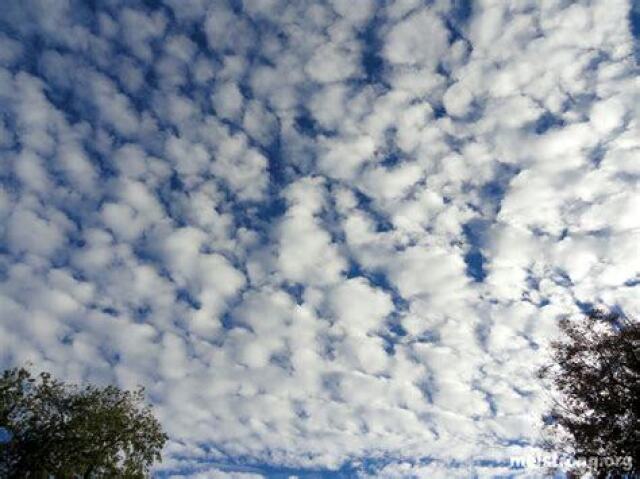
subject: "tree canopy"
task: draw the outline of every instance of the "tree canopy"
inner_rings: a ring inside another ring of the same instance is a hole
[[[554,449],[567,450],[575,457],[585,459],[588,465],[599,477],[614,476],[640,472],[640,323],[632,321],[618,314],[595,310],[580,321],[562,320],[560,326],[563,333],[562,338],[552,344],[553,361],[541,370],[541,377],[550,379],[558,394],[555,405],[548,419],[551,440],[549,446]]]
[[[144,401],[144,390],[124,391],[114,386],[99,387],[92,385],[80,386],[67,384],[52,378],[50,374],[43,372],[34,377],[27,368],[15,368],[4,371],[0,380],[0,437],[0,477],[15,478],[100,478],[105,477],[146,478],[153,463],[161,460],[161,452],[167,438],[151,409]]]

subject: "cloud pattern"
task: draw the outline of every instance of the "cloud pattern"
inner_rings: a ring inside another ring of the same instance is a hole
[[[563,1],[367,0],[186,0],[140,1],[6,0],[0,15],[0,361],[4,367],[29,360],[70,380],[145,386],[171,439],[158,475],[174,478],[335,477],[462,477],[507,474],[506,458],[537,449],[546,396],[533,375],[560,315],[575,314],[596,301],[639,315],[640,157],[638,65],[640,11],[624,0]]]

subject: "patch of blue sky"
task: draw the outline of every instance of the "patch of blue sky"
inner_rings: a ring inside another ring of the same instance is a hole
[[[449,38],[450,44],[460,40],[464,41],[467,46],[471,47],[471,43],[466,38],[464,31],[473,14],[473,0],[454,0],[450,9],[444,17],[445,23],[449,31]]]
[[[482,250],[484,245],[485,235],[491,223],[485,220],[473,220],[463,225],[463,233],[467,247],[467,250],[463,258],[466,264],[467,275],[477,282],[483,282],[487,275],[485,264],[486,260]]]
[[[382,52],[383,44],[381,36],[381,27],[385,24],[380,15],[374,15],[359,33],[359,39],[362,45],[362,53],[361,60],[364,73],[364,83],[388,87],[385,77],[385,62]]]
[[[635,50],[636,62],[640,64],[640,1],[636,0],[630,0],[630,6],[628,20],[629,20],[630,30],[634,38]]]
[[[4,427],[0,427],[0,444],[9,442],[11,440],[12,436],[11,432],[6,428]]]
[[[543,134],[550,130],[554,128],[560,128],[564,126],[565,122],[560,116],[552,114],[553,113],[547,111],[541,115],[533,122],[532,127],[536,134]]]
[[[365,194],[358,190],[354,191],[358,204],[359,209],[367,213],[367,214],[374,222],[375,232],[385,232],[393,229],[393,225],[389,219],[385,215],[376,208],[374,200]]]

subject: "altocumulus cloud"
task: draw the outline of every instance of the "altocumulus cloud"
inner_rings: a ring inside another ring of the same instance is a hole
[[[595,300],[639,315],[640,155],[637,13],[630,1],[506,1],[188,0],[140,1],[4,0],[0,14],[0,366],[30,361],[69,380],[146,386],[171,439],[158,475],[171,478],[346,477],[460,477],[507,474],[506,458],[536,450],[545,396],[533,375],[560,314],[573,314]]]

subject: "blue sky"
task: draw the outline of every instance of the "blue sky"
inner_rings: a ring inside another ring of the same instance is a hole
[[[512,477],[524,472],[509,468],[509,458],[536,453],[541,443],[541,419],[550,397],[535,377],[561,316],[579,317],[584,304],[601,304],[638,316],[640,267],[638,85],[639,9],[627,0],[573,2],[421,0],[174,0],[152,1],[6,0],[0,13],[0,367],[30,362],[68,380],[145,386],[170,439],[157,475],[165,478],[354,477]]]

